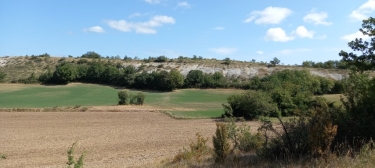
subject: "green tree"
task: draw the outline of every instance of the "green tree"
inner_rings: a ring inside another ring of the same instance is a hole
[[[77,68],[72,63],[64,62],[58,65],[57,65],[56,69],[53,75],[53,77],[57,82],[66,84],[76,79],[77,73]]]
[[[171,89],[174,90],[183,86],[184,82],[184,78],[182,74],[177,70],[176,69],[172,69],[169,73],[169,74]]]
[[[198,70],[191,70],[187,75],[184,82],[186,87],[197,87],[197,88],[201,87],[204,83],[204,75],[202,71]]]
[[[86,78],[89,82],[102,83],[103,78],[102,80],[101,76],[102,77],[105,70],[105,68],[102,62],[100,61],[95,61],[90,64],[87,70]]]
[[[350,65],[353,65],[357,70],[362,72],[368,70],[374,70],[375,68],[375,18],[370,17],[369,19],[365,20],[363,20],[362,28],[360,28],[360,32],[361,31],[363,35],[369,36],[371,38],[370,42],[366,41],[363,40],[365,39],[359,38],[361,39],[356,38],[355,40],[348,43],[348,46],[355,52],[350,52],[350,53],[343,51],[342,50],[339,54],[342,58],[342,60],[346,62]]]
[[[169,60],[166,56],[162,55],[164,56],[160,56],[155,59],[154,62],[167,62]]]
[[[274,57],[273,60],[270,61],[270,63],[274,66],[278,65],[280,62],[280,60],[276,57]]]
[[[223,64],[228,65],[232,64],[231,63],[231,59],[227,57],[227,58],[224,59],[223,62],[224,60]]]
[[[87,52],[80,57],[85,58],[97,58],[97,59],[101,58],[101,55],[93,51],[89,51]]]

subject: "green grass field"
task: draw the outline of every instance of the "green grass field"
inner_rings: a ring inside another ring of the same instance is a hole
[[[117,93],[119,90],[112,87],[92,84],[74,84],[58,86],[27,85],[17,84],[0,84],[0,108],[40,108],[60,106],[73,106],[77,105],[86,106],[96,106],[117,105]],[[162,109],[176,116],[181,117],[203,118],[220,116],[223,112],[221,104],[226,102],[226,98],[232,94],[244,92],[242,90],[226,89],[185,89],[172,92],[152,92],[142,91],[146,96],[145,105],[152,106],[156,108]],[[135,94],[140,91],[130,90],[130,92]]]

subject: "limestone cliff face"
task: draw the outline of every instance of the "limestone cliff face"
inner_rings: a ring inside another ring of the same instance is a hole
[[[150,72],[160,69],[168,70],[177,68],[185,77],[190,70],[200,70],[206,73],[222,72],[227,78],[233,77],[236,78],[238,77],[247,79],[256,76],[263,77],[267,75],[277,71],[281,71],[287,69],[297,69],[301,70],[303,69],[307,69],[314,75],[325,77],[336,80],[341,80],[347,75],[347,71],[343,70],[333,70],[310,68],[306,68],[295,66],[285,66],[269,67],[256,64],[245,64],[229,65],[229,66],[221,64],[215,64],[193,63],[141,63],[133,62],[129,63],[124,63],[125,66],[131,65],[137,68],[142,68],[147,71]]]

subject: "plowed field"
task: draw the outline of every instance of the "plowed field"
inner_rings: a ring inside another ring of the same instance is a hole
[[[171,158],[181,149],[195,139],[195,135],[198,131],[205,137],[211,138],[215,131],[215,121],[211,119],[185,120],[176,120],[169,117],[162,113],[148,109],[142,110],[130,110],[119,112],[109,112],[101,110],[94,112],[0,112],[0,154],[4,154],[8,157],[5,159],[0,159],[0,167],[66,167],[67,157],[66,152],[71,145],[78,140],[76,151],[76,156],[86,151],[85,167],[122,167],[143,166],[141,165],[156,163],[165,158]]]

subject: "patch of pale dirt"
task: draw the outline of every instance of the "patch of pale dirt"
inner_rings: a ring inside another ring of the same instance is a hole
[[[67,156],[66,152],[73,142],[78,141],[76,153],[80,155],[83,151],[87,151],[87,156],[85,160],[85,167],[109,167],[113,168],[120,167],[145,167],[144,165],[168,158],[172,158],[181,149],[188,146],[191,141],[195,139],[195,134],[199,132],[205,137],[211,139],[216,127],[214,121],[210,119],[188,120],[175,120],[155,110],[146,107],[142,110],[136,107],[128,107],[126,111],[122,106],[114,107],[92,107],[89,112],[0,112],[0,153],[6,155],[7,159],[0,159],[0,167],[4,168],[19,167],[66,167]],[[250,123],[255,130],[258,123]],[[106,112],[103,110],[119,110],[116,112]]]
[[[31,86],[32,85],[18,84],[0,84],[0,92],[7,92],[20,90]]]

